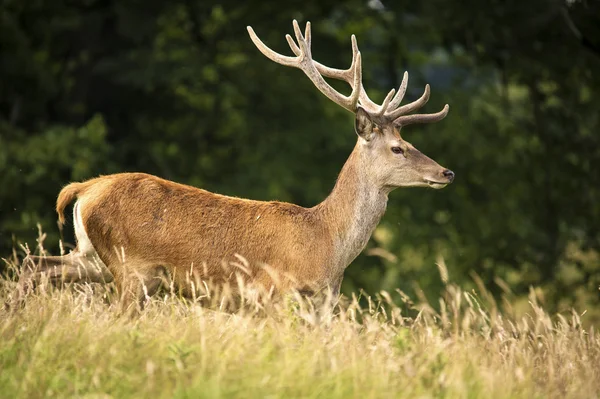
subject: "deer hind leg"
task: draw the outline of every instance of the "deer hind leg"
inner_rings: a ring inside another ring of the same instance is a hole
[[[144,309],[150,298],[168,281],[168,274],[164,266],[150,265],[151,266],[137,264],[129,261],[120,265],[120,269],[124,272],[115,275],[115,282],[121,299],[120,310],[125,313],[134,314]]]
[[[67,255],[61,256],[37,256],[29,255],[23,260],[22,273],[20,280],[25,279],[33,280],[37,282],[44,278],[55,285],[60,285],[66,283],[109,283],[113,281],[113,277],[109,270],[98,257],[85,255],[76,250]]]
[[[76,250],[67,255],[61,256],[37,256],[29,255],[23,261],[21,272],[15,293],[13,298],[17,304],[22,304],[27,294],[44,282],[47,282],[54,286],[61,286],[71,283],[109,283],[113,281],[113,276],[99,258],[82,254]]]
[[[74,205],[74,226],[77,243],[77,248],[72,252],[63,256],[38,256],[28,255],[23,262],[21,276],[19,280],[19,287],[25,293],[28,289],[33,288],[45,278],[54,285],[61,285],[65,283],[108,283],[113,281],[113,276],[97,254],[85,230],[82,220],[79,201]]]

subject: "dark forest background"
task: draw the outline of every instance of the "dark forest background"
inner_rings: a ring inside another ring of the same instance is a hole
[[[403,189],[392,192],[387,213],[365,252],[347,270],[343,291],[403,288],[436,299],[443,284],[435,263],[445,262],[451,282],[469,285],[480,279],[493,292],[524,302],[531,286],[552,310],[600,308],[600,1],[513,0],[339,1],[73,0],[0,0],[0,256],[8,258],[14,249],[22,256],[21,243],[35,248],[39,222],[47,235],[45,247],[57,254],[60,235],[53,208],[57,193],[68,182],[116,172],[142,171],[228,195],[266,200],[278,199],[310,207],[326,197],[355,142],[352,115],[326,100],[300,71],[270,62],[254,47],[245,30],[249,24],[273,50],[290,53],[283,34],[292,32],[291,19],[313,22],[313,58],[331,66],[345,69],[351,60],[350,35],[356,33],[363,56],[364,82],[369,94],[378,101],[393,87],[397,87],[406,69],[410,74],[408,101],[419,97],[426,82],[432,85],[432,98],[423,111],[435,112],[449,102],[450,115],[438,124],[405,128],[402,135],[425,153],[456,172],[456,182],[443,190]],[[63,238],[72,243],[71,225],[66,227]]]

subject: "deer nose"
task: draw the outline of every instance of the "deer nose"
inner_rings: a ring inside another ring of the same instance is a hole
[[[455,176],[454,172],[448,169],[445,169],[442,173],[444,177],[445,177],[451,182],[453,181]]]

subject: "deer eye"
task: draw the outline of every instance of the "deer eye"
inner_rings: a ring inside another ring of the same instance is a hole
[[[402,148],[400,147],[392,147],[391,149],[393,153],[398,154],[403,154],[404,152]]]

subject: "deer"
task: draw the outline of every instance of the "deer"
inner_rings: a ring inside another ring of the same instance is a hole
[[[349,69],[334,69],[313,60],[311,50],[311,23],[307,22],[303,33],[295,19],[293,26],[296,41],[288,34],[286,39],[294,55],[288,56],[277,53],[265,45],[249,25],[247,30],[253,43],[263,55],[277,64],[300,69],[328,99],[355,115],[356,144],[344,165],[330,194],[320,203],[310,208],[277,201],[266,202],[226,196],[142,173],[117,173],[68,184],[59,193],[56,206],[60,225],[65,223],[64,209],[74,201],[73,222],[77,245],[69,254],[58,256],[27,256],[24,261],[30,276],[47,275],[51,281],[114,283],[124,304],[142,306],[143,301],[158,291],[166,275],[184,296],[191,296],[190,274],[196,278],[196,287],[203,281],[226,283],[238,279],[279,292],[295,290],[312,294],[326,288],[338,296],[345,270],[366,246],[374,230],[385,213],[390,192],[399,187],[425,187],[441,189],[454,181],[454,173],[423,154],[401,136],[401,129],[411,124],[439,122],[448,115],[449,105],[437,113],[425,114],[412,113],[427,104],[430,94],[429,84],[419,100],[400,106],[407,89],[409,74],[405,72],[398,90],[392,89],[380,104],[373,102],[363,88],[361,56],[355,35],[351,35],[352,61]],[[349,96],[336,91],[324,78],[345,82],[352,88]]]

